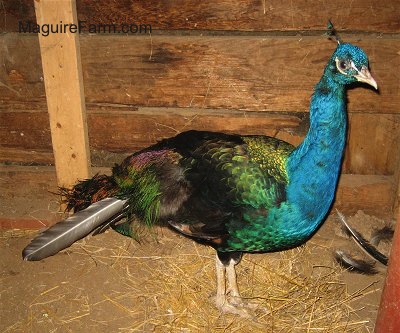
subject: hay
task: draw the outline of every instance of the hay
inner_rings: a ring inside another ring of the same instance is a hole
[[[135,332],[139,330],[161,332],[341,332],[363,332],[369,320],[361,320],[357,315],[357,310],[352,303],[370,293],[376,291],[373,283],[350,294],[341,278],[343,270],[335,264],[328,266],[314,266],[306,260],[311,251],[309,245],[278,254],[256,255],[246,255],[238,268],[239,285],[243,296],[246,300],[258,305],[259,309],[255,311],[257,323],[230,315],[221,315],[214,306],[212,297],[215,292],[214,251],[184,238],[175,235],[174,239],[163,238],[164,243],[179,242],[172,245],[172,254],[162,256],[132,255],[132,246],[137,247],[135,243],[117,247],[110,256],[101,253],[107,250],[86,245],[82,248],[96,261],[107,262],[120,272],[125,272],[121,276],[121,285],[126,287],[124,292],[119,292],[105,297],[107,301],[129,314],[139,314],[142,318],[120,328],[121,332]],[[128,299],[144,299],[143,309],[127,307],[120,301]],[[132,259],[140,262],[140,274],[146,276],[145,282],[138,278],[138,273],[132,271]]]
[[[38,285],[28,303],[28,314],[26,318],[7,327],[3,332],[76,331],[83,329],[88,332],[253,332],[371,332],[373,323],[361,315],[365,309],[358,302],[378,289],[374,281],[351,292],[343,279],[344,270],[330,260],[326,260],[326,256],[316,261],[320,253],[329,253],[330,247],[313,241],[302,247],[281,253],[245,255],[237,268],[239,285],[243,298],[259,307],[254,312],[257,322],[230,315],[223,315],[215,308],[213,298],[216,289],[215,272],[215,254],[212,249],[198,244],[186,238],[165,230],[160,232],[156,241],[152,236],[140,243],[111,232],[79,242],[63,253],[43,261],[43,274],[49,277],[43,285]],[[65,269],[56,279],[53,274]]]

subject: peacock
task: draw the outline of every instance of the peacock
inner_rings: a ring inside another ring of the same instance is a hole
[[[92,232],[102,232],[110,226],[121,234],[136,238],[141,226],[164,225],[200,243],[213,247],[216,252],[216,273],[217,281],[216,306],[223,312],[242,314],[246,306],[240,297],[236,276],[235,266],[240,262],[243,253],[270,252],[286,250],[303,244],[312,236],[324,220],[331,206],[336,190],[346,138],[346,89],[352,83],[363,82],[377,89],[377,83],[370,74],[368,58],[364,51],[357,46],[338,40],[337,47],[330,58],[312,95],[310,107],[310,128],[303,142],[297,147],[276,138],[258,135],[240,135],[190,130],[160,141],[153,145],[134,153],[112,169],[112,175],[96,175],[91,179],[80,181],[71,189],[63,190],[67,203],[67,209],[76,211],[72,216],[56,224],[33,240],[23,251],[23,259],[28,260],[40,260],[56,253]]]

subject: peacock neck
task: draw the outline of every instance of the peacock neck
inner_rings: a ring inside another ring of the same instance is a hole
[[[311,100],[310,113],[310,129],[304,140],[292,153],[289,157],[287,166],[289,182],[287,189],[288,202],[296,203],[297,207],[303,216],[308,229],[316,228],[322,221],[330,207],[333,200],[337,184],[343,153],[346,135],[346,96],[345,87],[334,82],[328,75],[324,75],[321,80],[316,86]]]

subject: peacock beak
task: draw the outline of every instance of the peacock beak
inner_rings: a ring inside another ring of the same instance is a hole
[[[359,82],[363,82],[368,84],[372,86],[377,90],[378,88],[377,84],[375,80],[370,73],[367,67],[365,66],[363,66],[359,72],[355,75],[354,76]]]

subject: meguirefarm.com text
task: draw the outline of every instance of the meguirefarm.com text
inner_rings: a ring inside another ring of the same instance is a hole
[[[18,25],[18,33],[38,33],[45,37],[51,34],[66,33],[114,33],[135,34],[150,33],[152,32],[152,28],[150,24],[130,24],[126,23],[120,24],[90,24],[85,21],[78,21],[78,23],[64,23],[61,21],[56,24],[37,24],[30,21],[24,22],[19,20]]]

